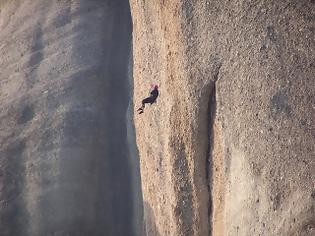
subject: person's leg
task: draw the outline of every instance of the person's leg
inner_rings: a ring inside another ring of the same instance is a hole
[[[144,110],[145,106],[145,100],[146,99],[142,100],[142,106],[137,110],[139,111],[140,110]]]
[[[145,106],[146,103],[150,103],[151,101],[150,97],[149,97],[147,98],[146,98],[142,100],[142,104],[141,108],[137,109],[140,110],[144,110]]]
[[[148,97],[142,100],[142,102],[143,107],[144,107],[146,103],[151,103],[152,98],[150,97]]]
[[[142,106],[137,110],[141,112],[138,113],[141,114],[144,112],[145,104],[148,103],[152,104],[152,98],[150,97],[148,97],[142,100]]]

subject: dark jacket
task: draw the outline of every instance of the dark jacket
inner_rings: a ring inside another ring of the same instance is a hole
[[[154,102],[156,100],[159,94],[159,93],[158,89],[154,88],[156,89],[152,90],[150,94],[152,95],[150,97],[154,99]]]
[[[158,89],[155,89],[150,92],[150,97],[148,97],[142,100],[142,101],[143,107],[145,103],[149,103],[151,104],[155,103],[157,98],[159,94],[159,93]]]

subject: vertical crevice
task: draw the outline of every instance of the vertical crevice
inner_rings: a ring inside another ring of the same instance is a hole
[[[219,78],[219,74],[221,66],[221,64],[217,64],[213,70],[213,78],[211,82],[210,87],[208,105],[208,113],[207,111],[208,119],[208,142],[206,163],[206,179],[208,191],[209,200],[208,201],[208,213],[209,231],[208,235],[212,235],[212,219],[213,207],[214,203],[212,198],[212,194],[213,168],[213,159],[212,154],[214,142],[214,124],[216,116],[216,84]]]

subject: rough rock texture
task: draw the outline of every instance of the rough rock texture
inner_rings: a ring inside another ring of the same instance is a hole
[[[137,228],[141,222],[141,198],[137,174],[139,173],[135,158],[132,125],[125,120],[130,98],[128,77],[131,39],[131,22],[129,4],[127,0],[104,1],[62,0],[55,1],[31,0],[18,0],[6,1],[0,0],[0,232],[1,236],[96,235],[116,236],[139,235]]]
[[[131,0],[133,25],[135,104],[139,104],[146,95],[151,82],[157,82],[160,86],[160,95],[157,104],[147,107],[144,113],[135,118],[137,142],[139,148],[144,206],[145,235],[286,235],[315,235],[315,106],[315,84],[314,1],[308,0],[261,1],[237,0],[174,0],[147,1],[143,0]]]

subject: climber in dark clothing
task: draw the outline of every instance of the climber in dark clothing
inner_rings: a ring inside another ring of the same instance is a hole
[[[136,111],[139,111],[139,114],[142,114],[144,111],[145,105],[146,103],[150,103],[151,105],[156,102],[156,100],[159,94],[158,87],[158,85],[155,85],[153,90],[150,93],[150,97],[148,97],[142,100],[142,106]]]

